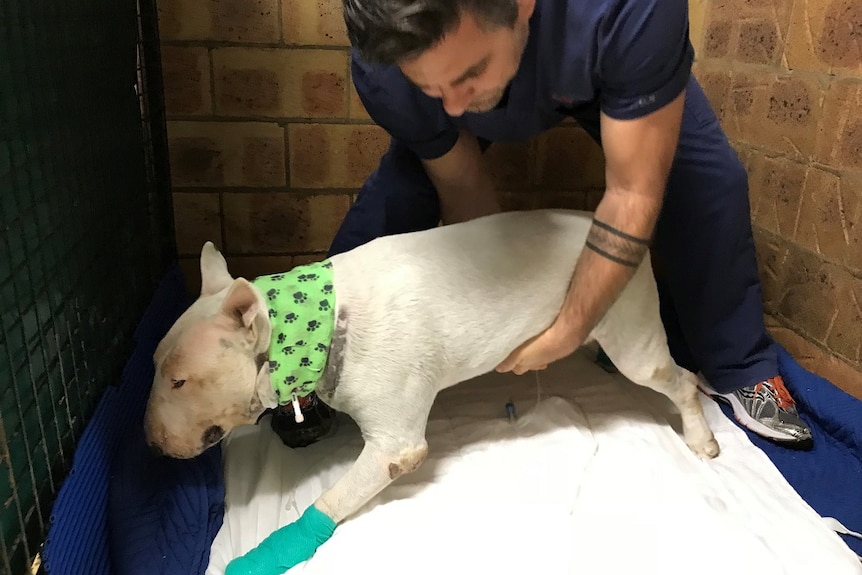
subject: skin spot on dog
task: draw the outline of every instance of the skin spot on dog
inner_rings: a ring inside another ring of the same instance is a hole
[[[389,463],[389,473],[390,479],[395,480],[403,474],[403,470],[398,464],[394,463]]]
[[[652,375],[652,379],[654,380],[670,382],[673,377],[673,371],[672,366],[666,365],[664,366],[655,368]]]
[[[426,458],[428,453],[428,448],[427,443],[424,443],[417,447],[403,450],[399,456],[399,461],[390,463],[389,466],[389,476],[393,481],[404,474],[416,471]]]
[[[210,445],[215,443],[222,439],[224,435],[224,431],[222,427],[215,425],[206,429],[203,435],[202,440],[203,445]]]
[[[220,338],[219,342],[222,348],[225,349],[229,349],[234,347],[234,344],[228,340],[224,338]]]

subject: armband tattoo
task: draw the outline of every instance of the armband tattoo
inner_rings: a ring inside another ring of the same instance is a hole
[[[614,228],[598,220],[594,219],[586,241],[586,246],[607,259],[624,266],[635,267],[639,265],[649,248],[649,240],[635,237]]]

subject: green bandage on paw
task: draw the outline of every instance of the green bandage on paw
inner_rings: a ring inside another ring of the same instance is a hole
[[[336,527],[336,523],[312,504],[298,520],[279,529],[271,534],[254,549],[230,562],[225,571],[225,575],[281,575],[290,568],[312,557],[318,548],[331,537]]]

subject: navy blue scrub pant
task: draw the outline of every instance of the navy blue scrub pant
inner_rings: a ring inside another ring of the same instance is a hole
[[[652,252],[660,298],[660,309],[672,355],[679,365],[702,374],[717,391],[725,393],[778,375],[777,359],[763,323],[762,298],[750,220],[747,174],[723,132],[709,102],[694,78],[688,84],[679,144],[667,184],[666,195],[654,236]],[[329,254],[341,253],[380,236],[432,228],[439,224],[440,210],[437,195],[420,162],[411,151],[394,140],[378,166],[364,184],[335,237]],[[601,145],[597,104],[573,110],[570,115]],[[489,142],[479,141],[485,150]]]

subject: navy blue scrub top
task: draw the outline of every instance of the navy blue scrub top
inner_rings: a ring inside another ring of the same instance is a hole
[[[685,87],[689,79],[694,51],[689,39],[688,0],[537,0],[530,22],[530,35],[517,73],[500,105],[495,110],[452,117],[445,112],[441,100],[427,96],[405,78],[398,67],[363,63],[355,49],[352,54],[352,77],[360,98],[372,119],[421,158],[430,159],[442,156],[453,147],[462,128],[489,141],[518,141],[527,139],[561,122],[570,110],[584,104],[596,103],[605,114],[615,119],[633,119],[649,114],[672,101]]]

